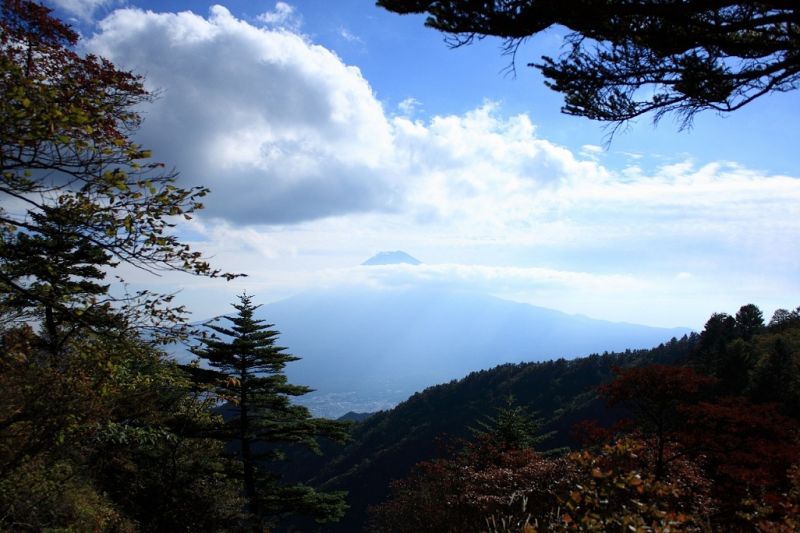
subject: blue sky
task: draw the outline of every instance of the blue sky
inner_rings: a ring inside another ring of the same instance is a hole
[[[557,54],[564,34],[555,28],[529,42],[518,52],[516,77],[503,73],[511,60],[501,54],[499,41],[489,39],[451,51],[437,32],[423,27],[422,17],[400,17],[374,7],[370,1],[229,2],[221,5],[180,1],[49,0],[84,36],[81,46],[143,75],[161,99],[141,111],[147,120],[136,136],[160,160],[179,168],[183,185],[205,184],[213,189],[204,214],[179,230],[223,268],[249,273],[249,278],[231,283],[171,275],[153,279],[130,271],[132,282],[182,291],[180,297],[200,318],[228,310],[224,303],[245,288],[265,302],[317,287],[357,284],[388,290],[409,285],[452,286],[601,318],[657,325],[700,327],[712,311],[735,312],[742,303],[756,303],[769,315],[776,307],[793,308],[800,304],[800,153],[800,92],[765,97],[729,116],[699,115],[691,130],[681,132],[669,116],[656,127],[645,117],[605,144],[607,131],[601,124],[560,114],[561,97],[545,88],[538,73],[524,65],[544,54]],[[378,251],[404,249],[425,265],[366,268],[357,265]]]

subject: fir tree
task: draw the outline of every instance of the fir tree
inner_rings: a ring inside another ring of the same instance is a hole
[[[102,269],[114,266],[109,254],[81,233],[73,211],[67,207],[45,207],[42,212],[31,213],[31,219],[37,226],[37,231],[6,233],[0,240],[0,278],[7,280],[18,290],[3,290],[3,306],[28,320],[34,318],[39,320],[48,351],[53,355],[58,354],[70,337],[85,329],[103,330],[118,324],[120,317],[115,315],[109,307],[108,285],[101,283],[106,274]]]
[[[300,359],[285,352],[286,348],[275,345],[279,334],[272,325],[254,318],[254,311],[260,306],[253,305],[251,296],[243,294],[233,306],[237,311],[235,316],[224,318],[231,323],[229,327],[213,324],[207,325],[215,333],[199,340],[203,345],[193,351],[217,371],[216,390],[218,395],[229,402],[231,406],[219,436],[229,441],[236,441],[243,467],[243,486],[250,512],[256,521],[273,521],[283,515],[295,513],[311,515],[319,522],[337,521],[345,510],[344,493],[321,493],[307,486],[280,484],[280,476],[268,470],[269,462],[285,458],[285,445],[302,445],[319,454],[318,437],[327,437],[339,441],[346,440],[348,425],[330,420],[313,418],[305,407],[293,404],[290,399],[311,392],[309,387],[289,384],[283,370],[286,364]]]
[[[477,422],[477,427],[469,428],[477,439],[487,438],[503,450],[520,450],[534,448],[553,436],[554,432],[541,433],[542,421],[532,416],[524,406],[516,405],[514,397],[510,395],[506,397],[503,405],[495,408],[497,415],[489,416]]]

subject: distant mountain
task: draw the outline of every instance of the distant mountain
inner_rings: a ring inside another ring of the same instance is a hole
[[[261,307],[256,315],[275,325],[281,333],[279,343],[303,359],[287,366],[286,371],[291,382],[312,386],[317,392],[302,399],[316,414],[335,418],[349,411],[372,412],[388,408],[427,386],[463,377],[470,372],[505,363],[575,357],[591,353],[650,347],[688,333],[686,328],[659,328],[598,320],[469,292],[415,289],[401,290],[340,289],[310,292]]]
[[[422,263],[422,262],[403,251],[382,251],[362,263],[362,265],[382,265],[405,264],[418,265]]]
[[[358,422],[362,422],[375,414],[373,413],[360,413],[351,411],[338,418],[338,420],[343,421]]]

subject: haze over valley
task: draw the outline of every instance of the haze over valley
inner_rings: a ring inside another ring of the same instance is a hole
[[[652,347],[690,332],[689,328],[661,328],[599,320],[499,298],[483,293],[455,288],[422,286],[417,287],[371,288],[365,286],[309,291],[277,302],[264,305],[257,311],[257,317],[275,325],[281,334],[278,342],[302,359],[286,367],[286,372],[292,382],[307,384],[317,391],[299,400],[321,416],[337,417],[349,411],[370,412],[388,408],[426,387],[464,377],[468,373],[502,364],[574,357],[611,351]],[[363,262],[365,269],[391,265],[421,265],[421,261],[402,251],[379,253]]]

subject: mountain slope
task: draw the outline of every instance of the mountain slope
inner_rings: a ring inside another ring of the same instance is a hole
[[[292,382],[309,385],[319,391],[310,406],[320,414],[337,417],[348,411],[372,411],[390,406],[424,387],[462,377],[470,372],[508,362],[537,361],[561,357],[570,358],[591,353],[653,346],[689,332],[686,328],[659,328],[596,320],[479,294],[455,291],[414,289],[396,290],[342,289],[310,292],[262,307],[257,316],[277,325],[281,333],[280,343],[302,359],[286,367]]]
[[[653,349],[590,356],[568,361],[563,359],[539,363],[508,364],[473,373],[460,380],[433,387],[414,395],[393,409],[377,413],[355,427],[353,441],[345,447],[329,446],[322,459],[304,453],[287,466],[287,475],[330,490],[348,490],[350,510],[342,523],[330,527],[330,531],[352,532],[361,530],[368,506],[378,503],[385,497],[391,480],[404,477],[414,463],[437,456],[437,438],[443,435],[466,438],[470,436],[469,428],[495,411],[512,394],[518,404],[527,406],[544,421],[543,432],[554,430],[556,435],[543,446],[547,449],[572,444],[570,431],[575,422],[587,419],[607,420],[617,415],[596,399],[595,388],[613,377],[613,367],[655,363],[670,363],[686,358],[697,341],[695,334]]]

